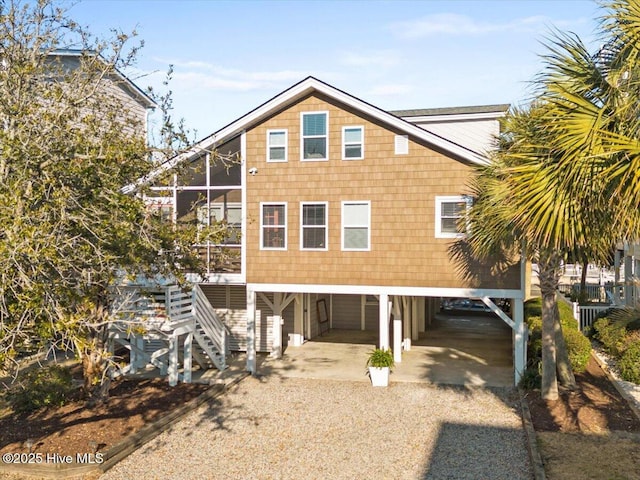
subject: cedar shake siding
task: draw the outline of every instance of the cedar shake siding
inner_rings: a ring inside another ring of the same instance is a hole
[[[246,181],[247,215],[246,245],[247,251],[247,282],[258,283],[413,286],[428,287],[520,288],[519,264],[499,273],[495,267],[472,266],[476,271],[472,277],[465,276],[451,258],[449,247],[456,239],[436,238],[436,196],[460,196],[468,192],[467,185],[473,166],[409,137],[409,154],[395,154],[394,147],[396,132],[374,119],[362,115],[318,93],[308,96],[272,116],[246,132],[246,168],[257,168],[259,174],[248,176]],[[346,201],[366,201],[370,203],[370,251],[343,251],[341,241],[342,203]],[[301,112],[328,111],[328,161],[300,161]],[[301,250],[300,202],[327,203],[328,246],[322,251]],[[260,248],[261,203],[286,203],[286,250],[264,250]],[[342,138],[344,126],[364,126],[364,158],[360,160],[342,160]],[[287,162],[267,162],[267,131],[287,129]]]

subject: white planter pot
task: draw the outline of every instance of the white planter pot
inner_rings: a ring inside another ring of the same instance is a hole
[[[389,378],[389,371],[390,371],[389,367],[368,367],[369,371],[369,375],[373,386],[379,386],[384,387],[388,386]]]

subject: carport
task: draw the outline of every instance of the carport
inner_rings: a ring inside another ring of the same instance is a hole
[[[341,372],[351,378],[360,376],[364,369],[368,351],[375,346],[393,349],[396,359],[395,378],[399,380],[471,385],[518,384],[526,361],[526,337],[523,319],[523,296],[521,290],[488,290],[394,287],[353,287],[316,285],[312,287],[299,285],[269,285],[247,284],[247,371],[257,373],[256,352],[252,340],[255,336],[255,305],[257,294],[271,291],[276,286],[285,298],[296,297],[295,335],[304,337],[304,343],[288,347],[286,354],[280,361],[286,370],[306,372],[311,376],[318,375],[317,370],[329,370],[321,375],[334,378]],[[304,296],[311,292],[318,294],[351,294],[377,298],[379,317],[377,330],[331,330],[328,334],[303,336]],[[412,327],[420,322],[417,306],[421,296],[426,302],[428,312],[443,297],[475,298],[485,303],[493,313],[484,314],[470,313],[461,316],[439,314],[434,316],[425,335],[418,335],[418,330]],[[490,298],[508,298],[511,302],[511,317],[496,306]],[[274,338],[281,339],[279,312],[274,310],[273,324]],[[502,352],[500,357],[492,359],[486,355]],[[341,344],[349,345],[344,353],[340,348]],[[492,380],[487,373],[492,371],[496,379]],[[507,371],[511,381],[505,380]],[[309,365],[302,365],[305,359]]]
[[[406,351],[402,355],[402,362],[395,364],[390,382],[419,382],[442,385],[460,385],[468,387],[508,387],[513,385],[513,357],[511,345],[511,329],[494,314],[461,312],[457,313],[438,314],[427,332]],[[355,381],[368,381],[365,365],[369,351],[377,345],[379,335],[374,330],[333,330],[307,341],[300,347],[287,347],[281,359],[270,358],[260,365],[261,373],[277,372],[280,376]]]

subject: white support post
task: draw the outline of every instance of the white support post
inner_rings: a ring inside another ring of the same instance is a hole
[[[247,288],[247,328],[246,351],[246,370],[254,376],[257,372],[256,349],[255,341],[256,331],[255,325],[256,323],[256,292],[250,288]]]
[[[403,343],[405,351],[411,351],[412,337],[411,329],[412,325],[411,304],[410,298],[406,296],[401,297],[402,305],[402,316],[404,320],[403,325]]]
[[[283,323],[281,315],[275,315],[273,316],[267,317],[267,322],[272,321],[272,327],[273,337],[272,350],[270,356],[274,358],[278,359],[282,358],[282,325]]]
[[[193,333],[191,332],[186,335],[184,342],[183,349],[183,381],[186,383],[191,383],[192,379],[192,351]]]
[[[176,386],[178,382],[178,342],[176,336],[171,336],[169,339],[169,365],[168,370],[169,382],[170,386]]]
[[[418,303],[418,297],[411,297],[411,337],[412,341],[419,341],[419,326]]]
[[[625,278],[624,287],[624,295],[625,299],[624,304],[628,307],[633,307],[633,263],[632,258],[629,254],[625,254],[624,261],[624,274]]]
[[[522,299],[512,299],[512,312],[514,324],[513,328],[514,360],[514,381],[516,386],[517,386],[524,373],[526,365],[526,355],[527,351],[526,346],[526,328],[524,322],[524,308]]]
[[[402,361],[402,320],[394,317],[393,340],[393,354],[395,363],[401,363]]]
[[[388,294],[379,294],[379,348],[384,349],[389,349],[389,315],[390,309],[389,298]]]
[[[131,347],[130,352],[130,373],[135,374],[137,373],[138,361],[138,355],[135,349]],[[130,344],[139,349],[138,339],[138,335],[132,333],[129,340]]]
[[[418,332],[426,332],[426,301],[425,297],[418,297],[417,300],[418,324]]]
[[[294,307],[294,325],[293,332],[290,336],[289,346],[302,346],[303,342],[303,327],[304,315],[303,294],[295,294]]]

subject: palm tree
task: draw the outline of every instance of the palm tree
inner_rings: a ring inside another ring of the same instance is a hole
[[[537,88],[534,104],[527,110],[513,113],[508,119],[498,152],[491,165],[480,172],[474,184],[477,200],[472,210],[472,233],[469,240],[475,252],[482,254],[515,241],[524,241],[537,256],[543,301],[542,322],[542,396],[546,399],[557,399],[556,353],[562,353],[555,301],[559,261],[570,253],[583,252],[596,261],[605,259],[616,240],[639,238],[640,229],[640,94],[640,2],[625,0],[614,0],[606,4],[600,27],[604,47],[592,54],[576,35],[555,32],[547,42],[547,53],[543,55],[544,69],[534,82]]]
[[[575,380],[570,367],[560,324],[556,300],[560,262],[573,249],[573,245],[566,243],[559,248],[550,247],[548,235],[538,233],[537,226],[577,220],[576,216],[571,214],[572,204],[563,201],[565,195],[561,185],[556,183],[552,167],[555,154],[540,122],[545,107],[539,103],[527,110],[512,110],[505,120],[498,150],[489,165],[480,169],[471,186],[475,198],[470,213],[470,234],[467,241],[474,256],[486,258],[499,252],[510,251],[514,256],[521,244],[525,243],[531,259],[536,260],[539,266],[540,286],[543,300],[542,307],[542,386],[543,398],[556,399],[558,395],[558,377],[567,388],[575,388]],[[533,213],[537,216],[533,219],[529,217]]]

